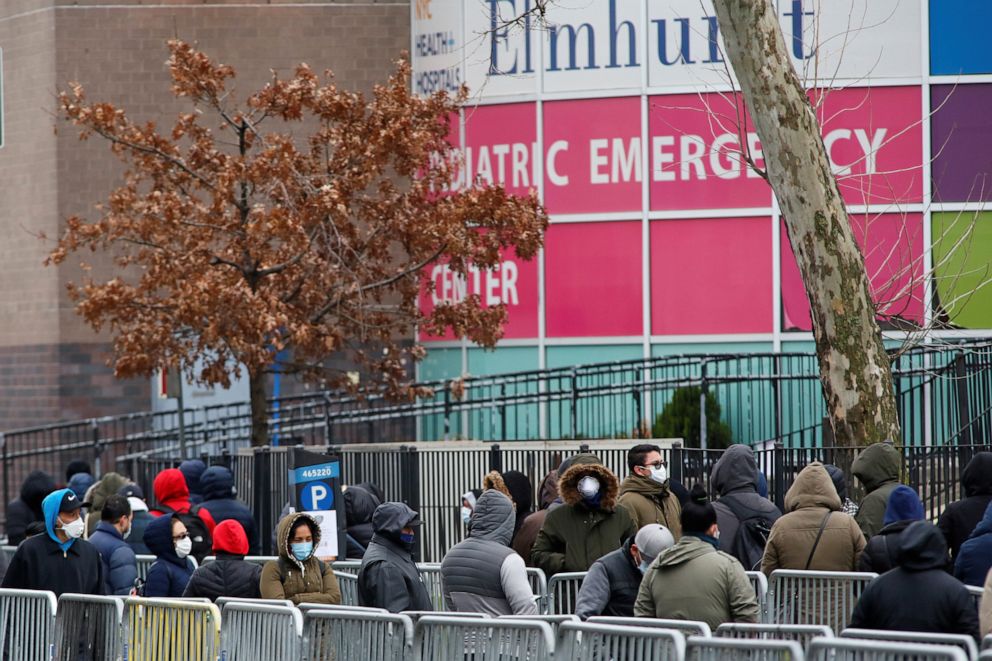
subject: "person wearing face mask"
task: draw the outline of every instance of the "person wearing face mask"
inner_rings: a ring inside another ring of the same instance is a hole
[[[69,489],[61,489],[51,492],[41,503],[45,526],[45,533],[30,537],[20,544],[10,563],[2,584],[4,588],[48,590],[59,596],[64,593],[78,593],[96,595],[104,594],[105,586],[102,563],[99,552],[93,545],[81,538],[86,526],[80,515],[80,508],[86,505]]]
[[[638,592],[634,608],[636,617],[705,621],[714,630],[721,624],[728,622],[756,623],[759,613],[755,593],[742,565],[731,555],[719,551],[720,533],[715,509],[709,502],[704,488],[697,483],[690,492],[690,497],[681,512],[683,536],[674,546],[662,552],[646,571]]]
[[[130,593],[138,576],[135,553],[127,541],[132,531],[132,510],[126,498],[119,495],[113,495],[106,499],[100,512],[101,520],[89,541],[96,547],[102,558],[107,595],[125,596]]]
[[[401,502],[386,502],[377,507],[372,517],[373,537],[363,558],[358,577],[358,598],[360,606],[384,608],[393,613],[410,610],[421,611],[434,610],[428,591],[421,578],[412,554],[416,538],[416,530],[421,524],[418,513]]]
[[[143,597],[176,598],[182,596],[195,568],[190,556],[192,549],[192,541],[185,525],[178,515],[174,514],[170,516],[161,516],[152,521],[145,530],[144,541],[149,550],[158,557],[149,569],[144,586]]]
[[[336,577],[329,563],[324,562],[315,556],[315,552],[320,544],[321,536],[320,526],[312,517],[304,513],[292,513],[283,518],[278,525],[277,532],[279,559],[267,562],[263,568],[260,581],[260,590],[262,599],[290,599],[294,604],[313,603],[337,605],[341,603],[341,591]]]
[[[593,563],[578,592],[575,614],[582,620],[595,616],[633,617],[634,604],[643,575],[654,560],[662,551],[674,545],[674,537],[668,529],[658,524],[649,524],[639,530],[635,537],[628,538],[623,547],[604,556]]]
[[[549,511],[531,551],[531,564],[542,569],[548,578],[560,572],[587,571],[596,560],[621,547],[624,541],[635,534],[637,529],[626,509],[617,505],[619,482],[615,475],[593,454],[578,454],[559,479],[559,494],[563,501],[562,505]]]
[[[461,502],[460,515],[461,521],[464,527],[468,528],[478,498],[483,491],[479,489],[474,489],[466,492],[461,495]]]
[[[629,473],[620,486],[619,503],[625,507],[638,529],[650,523],[655,523],[667,526],[677,541],[681,536],[680,516],[681,506],[678,498],[669,488],[669,480],[667,466],[662,458],[660,449],[657,445],[641,444],[635,446],[628,451],[627,458]]]

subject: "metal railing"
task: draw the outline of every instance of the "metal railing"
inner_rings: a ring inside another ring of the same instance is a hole
[[[79,659],[102,659],[108,661],[115,661],[123,656],[122,618],[123,614],[123,602],[120,598],[66,593],[58,598],[53,651],[53,661],[75,661]]]
[[[916,661],[970,661],[965,653],[959,648],[951,646],[903,642],[905,643],[837,638],[816,638],[811,641],[807,655],[808,661],[833,661],[837,659],[856,659],[860,661],[902,661],[909,659]]]
[[[258,659],[274,661],[297,661],[301,656],[301,641],[303,633],[303,619],[300,611],[291,606],[265,605],[257,603],[227,602],[223,611],[221,645],[221,658],[227,661],[252,661]]]
[[[756,624],[752,623],[726,623],[720,625],[714,633],[715,637],[722,638],[755,639],[762,640],[789,640],[797,642],[804,649],[808,649],[810,641],[817,637],[834,638],[833,630],[829,627],[822,625]]]
[[[55,627],[57,603],[54,593],[46,591],[37,591],[13,589],[0,589],[0,657],[7,661],[32,661],[48,658],[49,650]]]
[[[313,610],[306,613],[304,628],[304,657],[309,661],[404,661],[410,658],[413,647],[414,632],[411,620],[405,615],[384,613],[378,614],[332,610]]]
[[[420,618],[415,625],[414,650],[415,658],[421,661],[433,661],[439,659],[474,659],[480,661],[522,661],[550,658],[555,650],[554,637],[550,625],[540,621],[514,620],[498,618],[469,618],[444,615],[427,615]],[[563,627],[573,625],[565,623]]]
[[[611,659],[624,659],[628,661],[679,661],[685,657],[685,640],[683,635],[677,631],[645,627],[630,627],[584,623],[565,623],[560,626],[556,649],[557,657],[574,661],[605,661]]]
[[[548,592],[546,602],[546,612],[553,615],[566,614],[574,614],[579,590],[587,572],[562,572],[552,576],[548,581]]]
[[[790,570],[774,570],[771,575],[768,596],[768,620],[774,624],[812,624],[829,626],[834,632],[843,630],[851,618],[855,604],[865,588],[878,575],[872,572],[845,572]]]
[[[708,624],[701,621],[668,619],[645,617],[592,616],[585,621],[594,624],[608,624],[624,626],[661,628],[681,632],[685,637],[694,636],[710,637],[712,633]]]
[[[220,644],[220,613],[216,606],[210,603],[199,603],[189,600],[185,601],[131,597],[125,600],[123,624],[127,658],[133,661],[155,661],[161,659],[186,659],[190,661],[216,661]]]
[[[728,658],[737,661],[804,661],[804,649],[795,641],[750,639],[718,638],[694,636],[687,639],[687,658],[697,661],[723,661]]]
[[[957,647],[964,651],[969,659],[977,658],[979,651],[974,639],[970,635],[958,634],[951,634],[932,632],[916,632],[861,629],[847,628],[840,633],[841,638],[900,642],[923,643],[937,645],[948,645]]]

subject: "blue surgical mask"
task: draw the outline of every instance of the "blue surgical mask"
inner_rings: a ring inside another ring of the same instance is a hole
[[[399,536],[401,542],[408,545],[413,543],[415,537],[415,533],[401,533]]]
[[[304,542],[302,543],[295,543],[290,545],[293,556],[299,561],[302,562],[309,558],[313,551],[313,542]]]
[[[639,566],[638,568],[642,574],[645,574],[649,568],[651,564],[650,562],[646,561],[642,561]]]

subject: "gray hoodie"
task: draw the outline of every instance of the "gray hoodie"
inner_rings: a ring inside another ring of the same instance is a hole
[[[726,449],[721,457],[714,466],[711,473],[711,485],[720,497],[714,504],[717,515],[717,524],[720,531],[721,549],[729,553],[732,548],[738,529],[741,518],[764,517],[771,525],[781,516],[781,512],[771,501],[757,494],[758,470],[752,449],[747,445],[735,444]]]

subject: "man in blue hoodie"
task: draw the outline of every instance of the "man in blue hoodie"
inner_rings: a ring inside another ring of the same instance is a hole
[[[3,588],[51,590],[57,597],[64,593],[104,595],[104,582],[102,561],[98,552],[94,546],[81,538],[85,525],[80,515],[80,508],[85,505],[70,489],[61,489],[48,494],[41,503],[47,534],[34,536],[24,541],[18,548],[12,559],[2,584]]]

